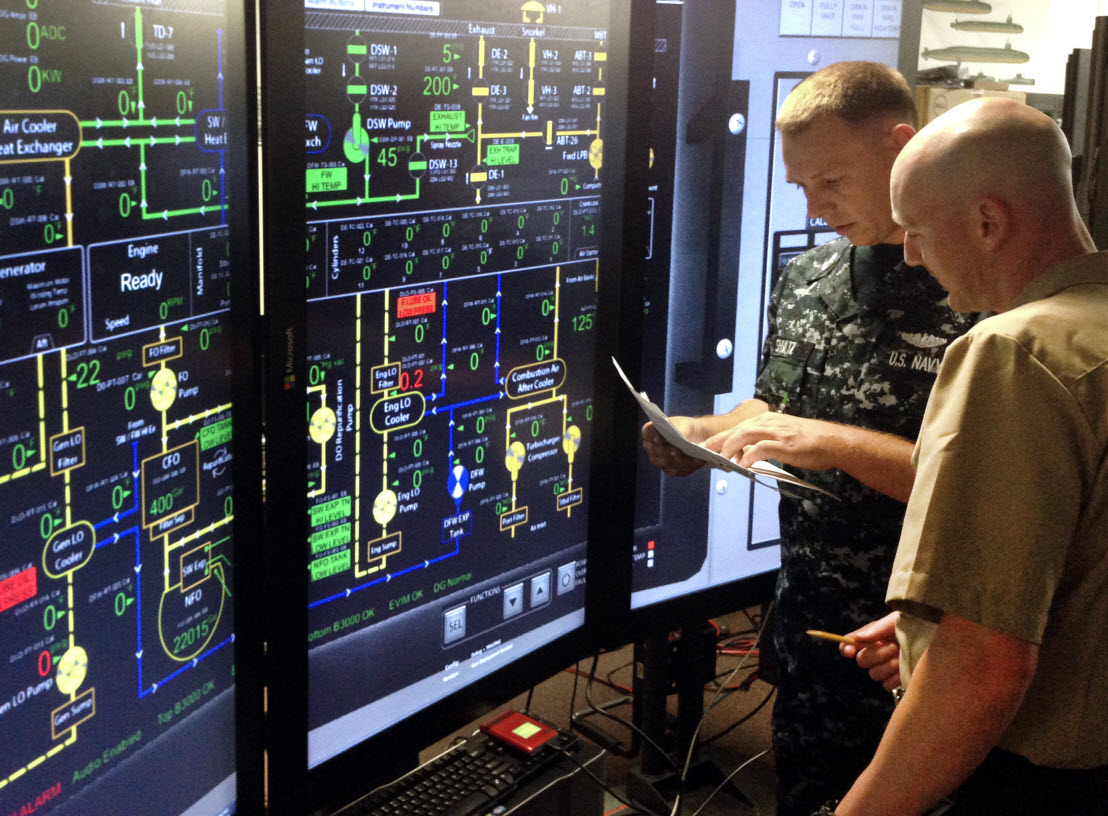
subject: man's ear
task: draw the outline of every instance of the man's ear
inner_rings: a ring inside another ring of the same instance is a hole
[[[990,250],[995,250],[1001,246],[1008,237],[1011,226],[1010,212],[1006,202],[993,197],[985,197],[976,202],[973,214],[976,234]]]
[[[899,123],[893,129],[890,134],[892,142],[897,152],[899,152],[915,134],[916,130],[910,125],[906,123]]]

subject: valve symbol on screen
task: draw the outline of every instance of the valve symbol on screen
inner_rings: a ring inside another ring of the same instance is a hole
[[[602,139],[596,138],[590,145],[588,154],[590,166],[597,170],[601,169],[603,162],[603,143]]]
[[[522,5],[521,10],[523,14],[523,22],[540,24],[544,22],[545,7],[542,3],[531,0]]]

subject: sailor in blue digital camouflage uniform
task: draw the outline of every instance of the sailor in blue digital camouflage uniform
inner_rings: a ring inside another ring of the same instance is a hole
[[[845,62],[823,68],[799,84],[784,103],[777,119],[787,179],[806,193],[809,218],[821,218],[841,236],[792,260],[783,271],[769,304],[769,328],[754,396],[724,415],[675,418],[685,435],[747,465],[764,458],[780,461],[841,500],[806,491],[799,497],[781,496],[780,511],[782,565],[776,590],[773,642],[779,660],[779,681],[773,716],[773,746],[778,770],[778,816],[808,816],[827,800],[840,797],[870,760],[893,706],[890,694],[840,657],[835,646],[806,636],[808,628],[846,633],[887,613],[884,597],[913,473],[909,457],[945,347],[970,327],[972,318],[949,311],[944,291],[925,269],[903,264],[903,234],[891,217],[888,176],[895,157],[915,132],[914,98],[901,74],[879,63]],[[655,465],[671,475],[689,474],[699,465],[665,443],[649,423],[643,429],[644,446]]]

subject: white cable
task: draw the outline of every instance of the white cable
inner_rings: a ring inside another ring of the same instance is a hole
[[[678,816],[682,793],[695,749],[700,731],[712,708],[717,702],[719,697],[728,686],[737,673],[744,667],[747,660],[760,643],[766,624],[771,616],[773,604],[771,601],[754,642],[738,664],[718,687],[707,706],[691,737],[687,755],[681,774],[677,793],[670,816]]]
[[[751,757],[745,761],[735,769],[723,780],[719,784],[691,816],[699,816],[700,813],[715,796],[731,779],[748,765],[768,753],[770,749],[768,748]]]

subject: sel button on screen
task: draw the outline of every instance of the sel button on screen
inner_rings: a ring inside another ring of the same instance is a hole
[[[444,645],[449,644],[465,637],[466,629],[466,605],[445,611],[444,616]]]

